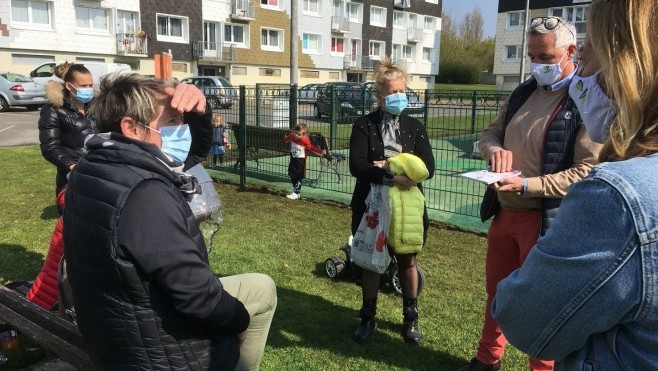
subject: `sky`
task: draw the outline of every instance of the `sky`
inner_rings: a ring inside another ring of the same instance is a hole
[[[473,11],[476,6],[480,6],[479,7],[484,19],[484,37],[495,37],[497,16],[498,2],[500,0],[443,0],[443,12],[449,14],[456,23],[462,21],[465,14]]]

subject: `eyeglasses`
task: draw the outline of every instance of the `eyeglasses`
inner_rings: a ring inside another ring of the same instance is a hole
[[[548,30],[550,31],[555,29],[565,22],[561,18],[555,17],[536,17],[531,20],[530,27],[531,30],[535,29],[542,25]],[[575,37],[573,31],[567,26],[567,30]]]

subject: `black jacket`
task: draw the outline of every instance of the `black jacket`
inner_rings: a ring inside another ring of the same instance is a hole
[[[183,193],[194,183],[169,167],[173,165],[154,145],[132,140],[114,133],[94,136],[87,143],[89,153],[82,158],[72,173],[67,191],[67,205],[64,210],[65,251],[79,328],[91,356],[98,368],[112,370],[233,370],[240,356],[236,336],[249,325],[249,315],[242,304],[224,291],[221,284],[209,268],[204,240]],[[193,148],[200,149],[195,143],[193,133]]]
[[[359,118],[353,126],[350,138],[350,146],[349,165],[351,174],[356,178],[356,182],[351,202],[352,214],[352,234],[354,234],[365,210],[365,201],[370,190],[370,183],[383,184],[383,179],[386,171],[373,165],[373,161],[385,160],[381,126],[383,111],[378,110],[363,117]],[[435,166],[434,158],[429,139],[426,129],[422,123],[416,119],[402,113],[399,122],[400,134],[403,153],[411,153],[421,158],[426,165],[429,172],[428,180],[433,177]],[[427,213],[425,213],[425,230],[428,224]],[[419,188],[423,189],[419,183]]]
[[[48,103],[42,106],[38,126],[41,152],[45,159],[54,164],[57,168],[56,189],[58,190],[66,184],[66,176],[69,171],[68,166],[76,163],[84,153],[84,140],[86,136],[97,132],[93,120],[79,112],[64,94],[64,87],[61,82],[51,81],[46,84],[45,92]]]

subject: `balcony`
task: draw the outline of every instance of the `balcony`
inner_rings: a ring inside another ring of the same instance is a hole
[[[349,33],[350,31],[350,25],[349,18],[341,16],[332,16],[332,32],[339,33]]]
[[[374,65],[376,60],[372,60],[370,57],[366,57],[358,55],[354,55],[350,56],[349,55],[344,57],[344,63],[343,67],[347,70],[373,70]]]
[[[407,31],[407,38],[408,42],[413,42],[415,43],[420,42],[423,40],[423,36],[424,32],[423,29],[417,28],[409,28]]]
[[[239,20],[255,20],[255,5],[254,1],[250,0],[231,0],[231,18]]]
[[[147,49],[148,40],[146,36],[142,37],[138,37],[133,33],[120,33],[116,35],[117,43],[117,54],[125,56],[138,56],[142,57],[148,55],[148,47]]]
[[[393,0],[393,7],[396,9],[406,9],[410,8],[410,0]]]
[[[225,62],[230,63],[235,62],[235,52],[234,45],[224,45],[223,43],[200,41],[193,43],[193,54],[195,58],[201,61],[218,62]]]

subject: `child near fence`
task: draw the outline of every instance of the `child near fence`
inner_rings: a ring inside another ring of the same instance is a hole
[[[223,166],[224,162],[224,158],[226,151],[231,149],[231,145],[228,133],[228,128],[225,127],[222,117],[216,114],[213,118],[212,123],[214,127],[213,130],[212,144],[210,152],[212,156],[212,167],[218,167],[218,159],[219,161],[219,167]]]
[[[325,152],[312,144],[308,136],[308,127],[304,124],[298,124],[293,132],[292,131],[284,137],[284,141],[289,141],[291,145],[291,152],[290,161],[288,169],[288,173],[293,187],[292,193],[288,194],[286,198],[293,199],[297,199],[301,198],[300,194],[302,185],[302,181],[305,177],[306,167],[306,149],[322,155]]]

